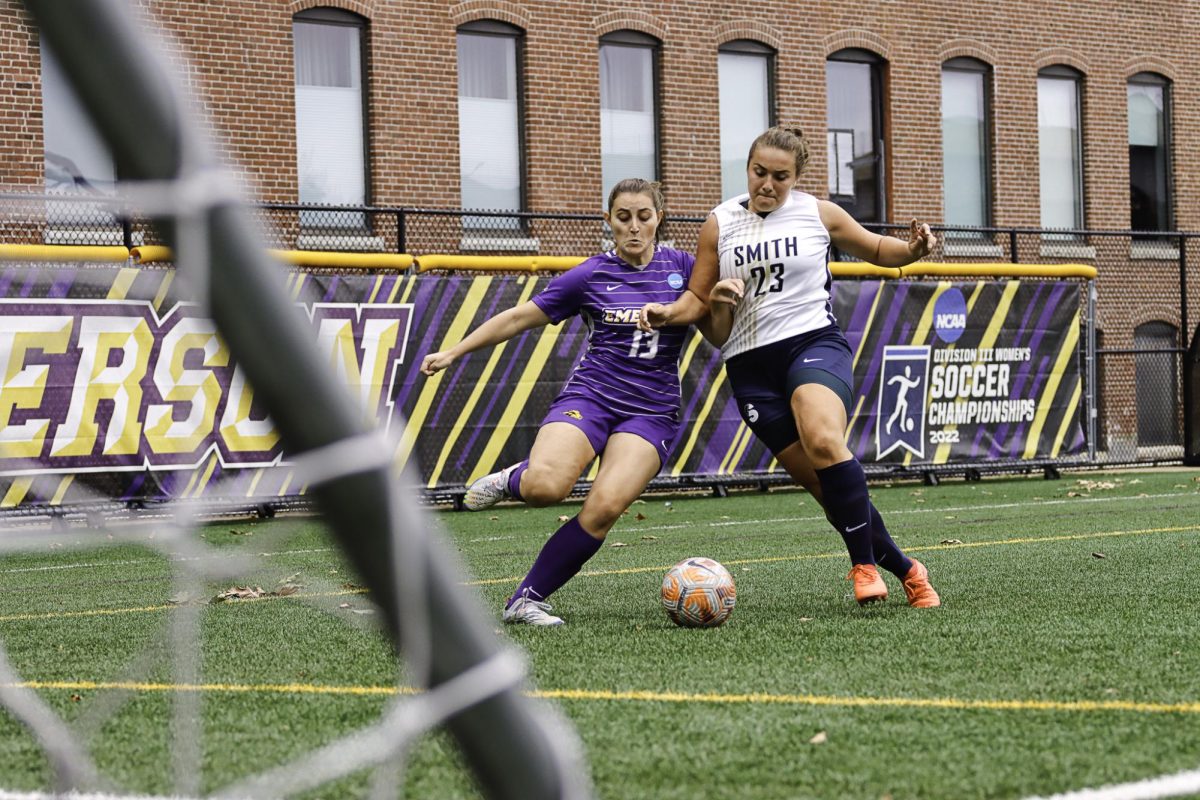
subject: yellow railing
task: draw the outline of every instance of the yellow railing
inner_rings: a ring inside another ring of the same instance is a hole
[[[587,256],[478,256],[455,254],[429,254],[418,256],[405,253],[370,253],[272,249],[268,252],[277,259],[290,265],[325,268],[351,268],[369,270],[405,270],[415,267],[417,271],[446,270],[492,272],[563,272],[586,260]],[[888,268],[860,262],[831,262],[829,266],[834,278],[878,278],[885,279],[951,277],[1073,278],[1096,279],[1097,268],[1083,264],[944,263],[920,262],[900,268]],[[130,249],[120,246],[85,246],[0,244],[0,260],[49,263],[96,262],[171,263],[174,258],[171,248],[157,245],[140,246]]]

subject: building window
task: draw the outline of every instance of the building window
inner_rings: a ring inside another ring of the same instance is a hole
[[[44,38],[40,44],[42,96],[42,116],[44,151],[44,179],[47,194],[93,196],[114,194],[116,175],[113,157],[81,104]],[[70,201],[56,202],[47,202],[47,223],[51,226],[45,233],[45,242],[53,244],[122,244],[121,235],[115,218],[106,205]]]
[[[1043,68],[1038,75],[1038,107],[1041,227],[1048,229],[1079,229],[1084,228],[1081,120],[1081,73],[1064,65]]]
[[[1174,224],[1171,198],[1170,147],[1170,83],[1164,76],[1151,73],[1138,73],[1127,82],[1129,158],[1131,205],[1131,230],[1158,231],[1173,230]]]
[[[987,64],[972,58],[954,58],[943,63],[942,73],[943,195],[944,222],[948,226],[985,227],[991,225],[990,93],[991,69]],[[945,231],[948,238],[979,239],[981,235],[967,231]]]
[[[882,74],[884,61],[878,56],[866,50],[846,49],[830,55],[826,62],[828,177],[830,199],[844,208],[859,222],[881,222],[886,220],[884,158],[885,137],[883,129]]]
[[[720,45],[718,56],[721,167],[722,185],[722,198],[726,199],[746,192],[747,182],[746,172],[749,149],[754,140],[773,123],[773,62],[775,51],[766,45],[750,40],[736,40]]]
[[[522,32],[511,25],[493,21],[475,21],[460,26],[457,33],[459,142],[462,205],[463,209],[521,210],[524,204],[523,183],[522,77],[520,73]],[[519,228],[519,218],[466,217],[463,222],[466,227],[512,229]]]
[[[1179,394],[1179,333],[1174,325],[1162,321],[1151,321],[1137,326],[1134,332],[1135,368],[1138,446],[1180,445],[1181,441],[1179,418],[1180,401]]]
[[[300,203],[361,206],[367,204],[367,177],[364,43],[367,20],[350,12],[328,8],[315,8],[298,13],[293,18],[296,123],[299,193]],[[307,227],[332,228],[365,228],[365,215],[359,212],[306,211],[301,213],[301,224]]]
[[[657,80],[659,41],[650,36],[629,30],[621,30],[603,36],[600,40],[600,77],[602,202],[606,203],[609,191],[620,180],[634,177],[657,181],[659,173],[658,123],[657,116]]]

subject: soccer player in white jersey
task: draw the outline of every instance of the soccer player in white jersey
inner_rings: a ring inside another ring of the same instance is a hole
[[[910,605],[921,608],[941,605],[923,564],[905,556],[888,533],[881,517],[870,501],[863,467],[844,443],[853,384],[851,349],[832,315],[828,261],[829,244],[867,262],[897,268],[927,255],[935,242],[928,226],[913,221],[907,241],[866,231],[843,208],[794,189],[808,159],[807,143],[799,130],[775,126],[759,136],[751,146],[747,167],[748,192],[716,207],[701,228],[697,258],[687,293],[671,304],[651,303],[644,307],[638,323],[644,330],[686,324],[710,313],[711,334],[722,347],[727,373],[744,421],[794,479],[818,499],[849,550],[855,598],[862,604],[886,599],[888,591],[877,565],[899,577]]]
[[[686,324],[643,332],[637,325],[640,309],[648,302],[671,303],[685,293],[694,262],[691,254],[657,245],[656,235],[664,215],[663,198],[657,182],[626,178],[611,190],[606,218],[612,229],[615,246],[554,278],[544,290],[530,300],[490,318],[449,350],[425,356],[420,370],[428,376],[448,367],[460,356],[507,340],[527,329],[561,321],[577,313],[589,324],[588,348],[544,418],[528,459],[474,481],[468,488],[464,504],[476,512],[509,497],[539,507],[559,502],[569,494],[583,471],[596,456],[603,453],[600,468],[578,515],[562,525],[543,547],[530,570],[505,605],[503,621],[544,626],[563,624],[545,600],[579,571],[599,549],[609,530],[663,466],[680,427],[680,388],[677,364],[687,332]],[[708,317],[696,317],[703,332]]]

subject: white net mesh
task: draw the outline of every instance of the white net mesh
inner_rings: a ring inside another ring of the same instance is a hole
[[[169,718],[165,722],[170,754],[170,784],[175,797],[284,797],[302,794],[349,775],[371,770],[368,793],[373,799],[402,795],[406,757],[419,737],[473,706],[524,685],[525,667],[519,653],[507,647],[433,688],[434,628],[426,564],[445,555],[429,538],[436,525],[401,487],[401,475],[392,475],[393,490],[378,497],[390,521],[390,541],[378,551],[390,554],[394,608],[382,610],[398,622],[401,684],[376,721],[251,775],[226,782],[204,771],[206,749],[220,746],[219,737],[204,729],[206,693],[190,689],[204,686],[204,620],[211,606],[202,600],[213,584],[242,583],[270,568],[271,553],[282,550],[290,531],[282,525],[255,541],[255,553],[218,548],[204,540],[202,521],[223,509],[245,507],[244,481],[232,470],[206,490],[204,500],[180,499],[145,512],[109,513],[121,507],[101,493],[85,493],[59,516],[29,514],[0,517],[0,556],[46,552],[49,541],[65,544],[56,554],[63,568],[86,564],[93,549],[134,545],[153,550],[170,565],[172,607],[155,636],[112,676],[85,707],[67,723],[37,694],[38,681],[15,670],[0,639],[0,705],[29,730],[48,760],[55,783],[49,790],[81,799],[89,792],[120,793],[126,788],[96,765],[91,753],[107,726],[136,695],[136,686],[162,679],[164,664],[171,685]],[[103,202],[119,213],[174,218],[178,248],[177,268],[183,295],[202,305],[210,295],[210,212],[235,201],[236,192],[229,176],[186,147],[180,180],[119,184],[116,196]],[[394,446],[377,433],[350,437],[290,459],[297,484],[313,488],[348,477],[392,468]],[[534,712],[565,798],[591,795],[579,741],[566,721],[549,707],[537,706]],[[309,574],[304,591],[289,599],[333,615],[347,625],[374,627],[373,618],[337,613],[340,583]],[[39,464],[5,461],[7,473],[36,472]],[[34,496],[28,506],[45,509],[45,499]],[[9,792],[0,797],[46,796]]]

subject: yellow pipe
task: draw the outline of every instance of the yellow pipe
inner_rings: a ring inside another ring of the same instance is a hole
[[[411,254],[371,253],[271,249],[267,251],[275,258],[286,263],[299,266],[326,267],[352,267],[368,269],[409,269],[415,261]],[[129,253],[140,263],[163,262],[174,261],[174,256],[170,247],[152,245],[136,247]]]
[[[0,244],[0,259],[11,261],[65,262],[120,262],[127,261],[131,252],[123,246],[84,246]]]
[[[834,277],[872,277],[896,279],[901,278],[901,271],[897,268],[888,268],[860,262],[833,262],[829,264],[831,272]]]
[[[431,254],[417,257],[418,271],[423,272],[436,269],[447,270],[495,271],[554,271],[559,272],[567,270],[586,260],[587,256],[478,256],[450,254]]]
[[[954,264],[920,262],[900,268],[903,277],[949,276],[954,277],[1014,277],[1071,278],[1095,279],[1097,275],[1096,267],[1080,264],[1060,264],[1054,265],[1036,264],[986,263],[958,263]]]

